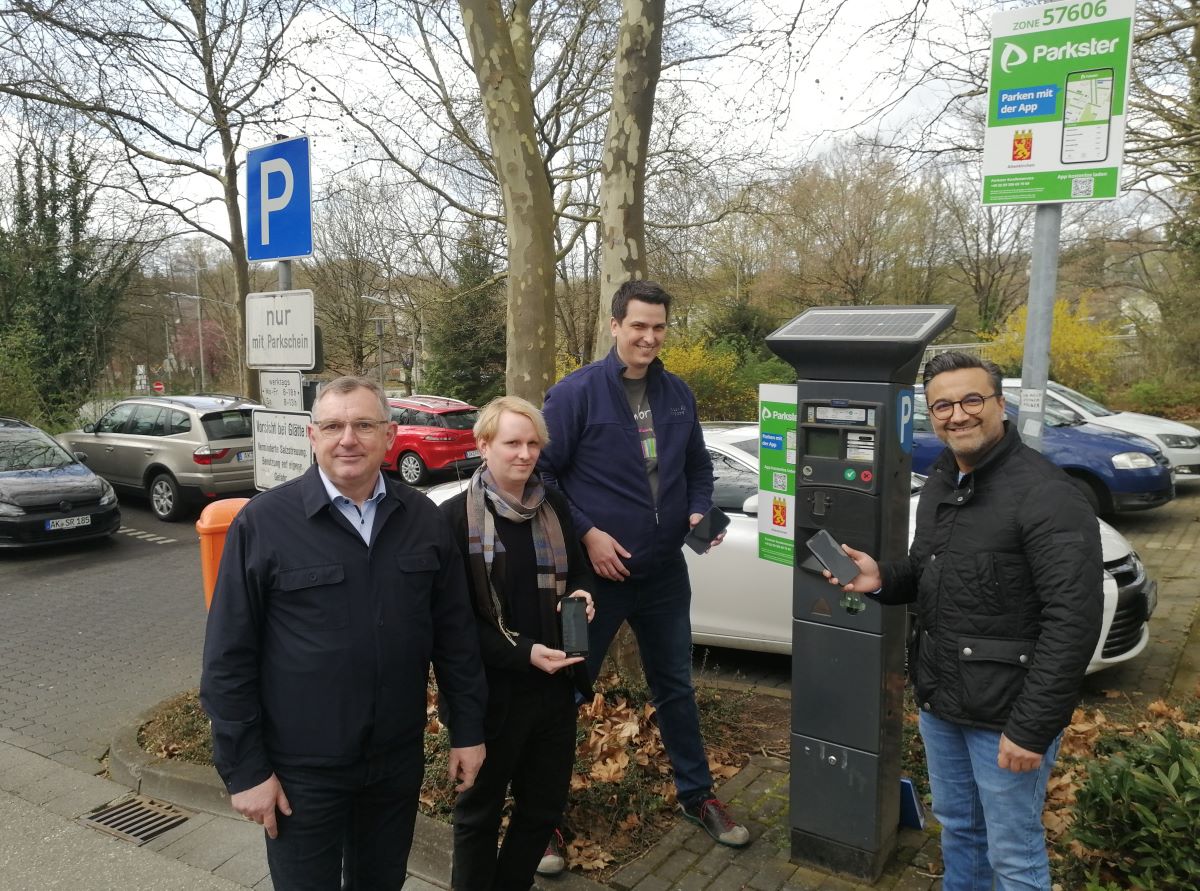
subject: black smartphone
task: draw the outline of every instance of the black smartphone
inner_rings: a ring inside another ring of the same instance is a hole
[[[707,551],[716,537],[730,525],[730,517],[719,508],[714,506],[708,511],[696,525],[690,529],[685,539],[685,544],[701,555]]]
[[[560,615],[563,649],[568,657],[581,656],[586,656],[588,652],[588,624],[586,610],[586,601],[582,598],[567,597],[561,600]]]
[[[841,546],[827,530],[821,529],[805,543],[809,550],[826,569],[843,585],[850,583],[860,572],[855,562],[842,550]]]

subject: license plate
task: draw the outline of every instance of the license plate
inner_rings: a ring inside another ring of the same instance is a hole
[[[82,516],[53,519],[45,521],[45,528],[47,531],[67,529],[88,526],[91,524],[92,518],[89,514]]]
[[[469,450],[465,453],[467,458],[474,458],[479,457],[479,450]]]
[[[237,453],[236,460],[239,462],[249,461],[253,460],[253,450],[245,450]]]

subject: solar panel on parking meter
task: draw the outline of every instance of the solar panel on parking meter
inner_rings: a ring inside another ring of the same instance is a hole
[[[771,497],[792,514],[786,525],[793,538],[793,642],[790,833],[793,859],[872,879],[878,878],[896,846],[900,804],[900,744],[906,616],[904,607],[887,607],[831,586],[803,543],[819,531],[882,560],[899,559],[907,553],[914,381],[925,347],[954,320],[954,306],[812,308],[767,337],[768,347],[797,370],[794,406],[763,402],[777,426],[764,425],[760,448],[785,446],[785,460],[794,461],[794,472],[764,473],[759,485],[784,487]],[[773,560],[789,549],[770,539],[760,546],[760,555]]]

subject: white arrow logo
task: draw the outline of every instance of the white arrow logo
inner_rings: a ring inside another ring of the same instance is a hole
[[[1006,43],[1003,50],[1000,60],[1000,66],[1004,73],[1010,73],[1011,67],[1025,63],[1028,59],[1027,53],[1020,47],[1011,43]]]

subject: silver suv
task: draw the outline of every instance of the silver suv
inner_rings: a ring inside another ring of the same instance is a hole
[[[235,397],[205,396],[135,397],[121,401],[95,423],[59,436],[59,441],[98,474],[117,487],[145,491],[155,514],[165,522],[179,519],[188,500],[254,491],[254,476],[251,412],[258,404]]]

